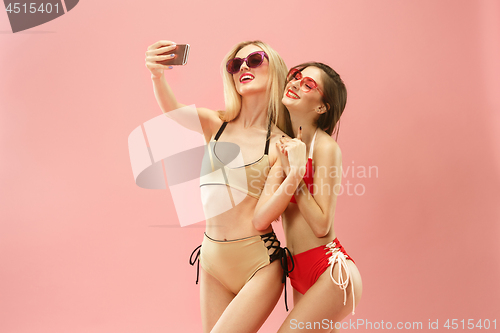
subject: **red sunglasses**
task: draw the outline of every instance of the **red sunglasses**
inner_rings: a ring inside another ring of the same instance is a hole
[[[250,54],[245,58],[236,58],[230,59],[227,63],[226,67],[227,71],[231,74],[235,74],[239,72],[242,64],[245,62],[249,68],[255,68],[260,66],[263,62],[264,58],[267,58],[269,61],[268,55],[263,51],[257,51]]]
[[[316,82],[311,78],[309,77],[303,77],[303,76],[300,70],[296,68],[292,68],[294,69],[291,69],[287,76],[287,80],[290,82],[291,81],[300,81],[300,86],[301,90],[305,92],[309,92],[314,89],[316,89],[324,99],[324,95],[323,93]]]

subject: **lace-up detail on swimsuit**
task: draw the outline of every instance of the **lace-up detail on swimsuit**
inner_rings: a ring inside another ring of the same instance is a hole
[[[196,283],[198,283],[199,277],[199,269],[200,263],[204,270],[218,280],[230,291],[237,294],[243,287],[254,275],[259,270],[277,260],[281,260],[281,265],[284,271],[282,281],[284,283],[288,275],[293,269],[289,270],[287,264],[291,257],[287,259],[287,248],[281,248],[278,240],[274,232],[232,240],[219,241],[211,238],[205,234],[202,244],[195,249],[191,255],[190,260],[191,265],[197,265],[197,276]],[[287,300],[286,284],[285,285],[285,306],[288,312]]]
[[[274,232],[262,235],[261,236],[262,240],[268,251],[270,258],[270,263],[277,259],[280,259],[282,268],[283,270],[282,283],[284,283],[285,290],[284,292],[284,296],[286,311],[288,311],[287,300],[287,292],[286,279],[291,271],[293,271],[293,260],[289,250],[287,247],[281,248],[280,243],[277,238]],[[290,270],[288,263],[290,258],[292,265]]]
[[[352,260],[346,253],[343,247],[338,242],[336,238],[335,240],[327,244],[326,246],[329,250],[327,251],[327,255],[330,255],[328,261],[330,268],[330,276],[334,284],[336,284],[344,293],[344,300],[343,304],[346,305],[347,295],[346,290],[348,286],[351,279],[351,274],[347,262],[348,258]],[[354,314],[355,308],[355,303],[354,284],[351,280],[351,286],[353,302],[353,309],[352,314]],[[337,279],[336,281],[333,275],[333,272],[335,264],[339,264],[340,266],[338,272]],[[342,270],[344,270],[346,274],[345,280],[342,274]]]
[[[268,252],[270,259],[270,263],[279,258],[280,258],[280,249],[281,251],[280,243],[277,238],[275,233],[271,232],[263,235],[261,235],[261,240],[263,241],[264,245],[268,250]]]
[[[218,141],[228,122],[224,122],[214,138],[207,146],[202,162],[200,181],[200,186],[211,185],[225,185],[245,193],[250,196],[258,199],[263,189],[269,170],[269,162],[268,155],[271,132],[271,123],[269,126],[266,138],[266,142],[263,156],[256,161],[252,163],[236,167],[229,167],[227,163],[222,162],[217,153],[231,155],[231,160],[241,159],[239,148],[234,144],[230,143],[218,142]],[[234,203],[232,192],[228,190],[231,199]],[[217,146],[219,147],[216,151]]]
[[[194,265],[197,259],[204,270],[218,280],[230,291],[237,294],[241,289],[254,275],[259,270],[279,258],[281,254],[279,242],[273,232],[262,235],[258,235],[232,240],[216,240],[211,238],[205,234],[201,249],[194,260],[190,260],[190,264]]]
[[[354,285],[352,279],[351,272],[347,260],[355,261],[346,253],[344,248],[340,243],[336,237],[334,240],[326,245],[319,246],[293,256],[293,262],[289,261],[289,266],[294,265],[295,269],[290,274],[291,285],[301,294],[305,294],[316,282],[321,275],[330,267],[330,276],[334,284],[344,291],[344,306],[347,301],[347,294],[346,290],[350,281],[352,290],[353,304],[353,313],[354,315],[355,304]],[[337,279],[333,276],[334,268],[336,264],[340,265]],[[342,272],[345,272],[346,278],[344,279]]]

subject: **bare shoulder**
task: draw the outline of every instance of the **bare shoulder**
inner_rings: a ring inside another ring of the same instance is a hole
[[[283,136],[289,139],[291,139],[290,137],[283,132],[280,128],[273,124],[272,126],[271,133],[270,142],[271,146],[277,144],[275,143],[279,143],[279,141]]]
[[[287,135],[278,127],[274,124],[273,124],[271,129],[271,133],[270,142],[271,146],[272,146],[276,145],[283,136],[289,139],[292,139]]]
[[[216,111],[206,108],[202,107],[198,107],[197,110],[200,116],[200,117],[204,117],[208,120],[212,122],[219,123],[219,122],[222,123],[221,116],[221,112],[224,112],[222,111]]]
[[[277,161],[279,161],[279,151],[277,147],[276,146],[279,142],[280,139],[284,136],[288,138],[291,138],[287,135],[280,129],[275,125],[273,123],[271,130],[270,144],[269,151],[269,161],[271,166],[274,166]]]
[[[319,164],[328,165],[335,165],[341,163],[342,157],[340,146],[338,144],[330,135],[323,131],[318,131],[314,151],[313,157],[315,161],[319,162]]]
[[[272,126],[271,135],[271,142],[275,141],[275,142],[277,141],[284,136],[289,139],[291,138],[280,129],[280,128],[273,124]]]
[[[208,130],[204,130],[206,139],[210,140],[210,138],[214,136],[217,130],[219,129],[223,122],[221,119],[221,111],[216,111],[206,108],[201,107],[196,109],[203,127]]]

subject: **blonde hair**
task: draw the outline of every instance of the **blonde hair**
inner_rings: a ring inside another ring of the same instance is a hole
[[[268,101],[267,115],[269,123],[277,123],[278,115],[283,113],[284,107],[281,101],[288,71],[285,63],[278,53],[267,44],[261,41],[258,40],[242,42],[234,46],[232,50],[224,57],[221,67],[224,88],[225,106],[225,112],[220,113],[222,120],[228,122],[236,118],[239,114],[241,110],[241,95],[237,92],[232,74],[227,72],[226,67],[228,60],[234,58],[238,51],[248,45],[254,45],[261,48],[269,56],[269,78],[266,93],[266,98]]]

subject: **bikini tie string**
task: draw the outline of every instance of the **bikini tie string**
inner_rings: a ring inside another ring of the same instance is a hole
[[[345,306],[347,298],[347,294],[346,290],[349,284],[349,281],[351,281],[351,286],[353,301],[353,309],[352,313],[354,316],[355,310],[355,303],[354,284],[351,277],[350,270],[347,264],[347,259],[345,255],[340,248],[336,247],[336,243],[332,241],[325,246],[330,249],[326,253],[331,255],[328,260],[330,267],[330,276],[332,280],[339,288],[343,290],[344,294],[344,301],[343,303]],[[333,273],[334,265],[338,263],[340,266],[338,273],[338,280],[335,280]],[[342,273],[342,267],[346,273],[346,279],[344,280]]]
[[[280,259],[281,264],[283,271],[282,283],[286,284],[285,285],[285,297],[284,295],[286,311],[288,311],[287,299],[287,295],[286,278],[293,269],[292,265],[292,270],[288,271],[287,259],[287,255],[286,251],[288,251],[288,255],[289,255],[293,265],[293,261],[292,257],[288,248],[281,248],[280,243],[277,238],[274,232],[271,232],[260,236],[265,245],[268,251],[274,250],[270,257],[270,264],[275,260]]]
[[[285,292],[284,296],[286,311],[288,311],[289,310],[287,304],[287,287],[286,278],[289,277],[289,273],[291,273],[294,269],[294,262],[291,253],[287,247],[285,247],[281,249],[281,265],[283,270],[283,274],[282,283],[284,283],[284,292]],[[288,258],[289,256],[291,263],[292,267],[289,271],[288,269]],[[288,251],[288,256],[287,254]]]
[[[199,259],[201,251],[201,245],[197,246],[190,256],[189,264],[193,266],[197,263],[197,275],[196,284],[198,284],[199,276],[199,267],[200,263]],[[195,255],[195,257],[193,260],[193,255]]]

